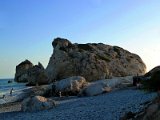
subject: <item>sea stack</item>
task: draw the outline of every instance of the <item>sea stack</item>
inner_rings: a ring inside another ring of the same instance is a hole
[[[28,70],[33,67],[33,64],[28,60],[26,60],[22,62],[18,65],[16,67],[15,79],[13,79],[17,82],[28,82],[27,77],[28,79]]]
[[[49,61],[46,71],[50,80],[54,81],[55,80],[59,80],[73,76],[83,76],[88,81],[93,81],[101,79],[109,78],[113,76],[120,77],[120,76],[141,75],[145,74],[146,70],[146,66],[142,60],[138,55],[131,53],[128,51],[120,47],[116,46],[104,45],[106,44],[100,43],[76,44],[78,43],[72,44],[69,40],[62,38],[57,38],[53,40],[52,45],[54,49],[53,48],[53,53]]]

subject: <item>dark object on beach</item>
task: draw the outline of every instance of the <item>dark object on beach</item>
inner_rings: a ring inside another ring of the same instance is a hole
[[[120,120],[128,120],[134,118],[135,114],[136,113],[129,112],[125,114]]]
[[[142,76],[134,76],[133,79],[133,86],[137,86],[137,84],[141,83],[141,80],[142,82],[145,78]]]
[[[132,120],[135,116],[136,114],[130,111],[131,112],[127,112],[123,117],[122,116],[120,120],[130,120],[131,119]]]
[[[12,83],[12,80],[8,80],[8,83]]]
[[[137,84],[140,84],[144,82],[149,80],[150,78],[151,77],[139,76],[134,76],[133,79],[133,86],[137,86]]]
[[[5,97],[5,95],[3,95],[3,100]]]
[[[148,80],[142,82],[142,84],[143,84],[145,89],[150,90],[156,91],[160,90],[160,71],[155,71],[157,72],[152,73],[151,78]]]
[[[13,88],[10,90],[10,94],[12,97]]]
[[[54,82],[52,85],[51,96],[55,96],[56,92],[56,86]]]

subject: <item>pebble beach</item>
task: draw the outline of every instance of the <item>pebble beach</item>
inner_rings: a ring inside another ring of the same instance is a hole
[[[145,108],[146,104],[153,100],[157,95],[157,94],[153,92],[153,93],[140,90],[132,88],[128,88],[126,89],[118,90],[103,94],[98,96],[88,97],[74,97],[71,99],[66,99],[58,101],[57,100],[57,105],[55,108],[47,110],[35,112],[29,113],[31,112],[22,112],[20,108],[21,108],[21,104],[20,102],[16,103],[12,103],[3,105],[0,106],[0,120],[36,120],[34,119],[41,120],[119,120],[125,113],[130,112],[137,113],[141,111]]]

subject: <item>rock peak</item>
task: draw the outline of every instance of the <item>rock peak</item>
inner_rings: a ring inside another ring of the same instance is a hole
[[[66,46],[73,44],[67,39],[58,37],[54,39],[52,43],[52,45],[54,48],[58,45],[61,47],[68,47]]]
[[[21,62],[18,66],[29,64],[30,64],[34,65],[27,59],[25,61]]]

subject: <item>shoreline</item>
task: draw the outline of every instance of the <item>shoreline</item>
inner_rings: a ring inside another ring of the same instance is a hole
[[[94,120],[95,118],[100,119],[110,119],[117,120],[127,112],[131,111],[134,112],[138,112],[142,110],[143,110],[143,103],[147,102],[152,100],[157,96],[156,93],[149,93],[142,91],[134,89],[126,88],[128,89],[117,90],[107,93],[96,96],[90,97],[74,97],[70,99],[65,98],[61,100],[57,100],[58,104],[55,108],[47,110],[36,112],[28,113],[30,112],[24,112],[20,111],[20,106],[21,108],[20,102],[12,103],[0,106],[0,118],[4,117],[7,120],[21,119],[25,120],[30,119],[36,119],[43,120],[47,118],[49,120],[53,119],[51,120],[57,119],[55,120],[67,119],[65,120],[71,119],[76,120],[81,118],[87,120],[92,119]],[[2,111],[2,109],[4,109],[7,111]]]

